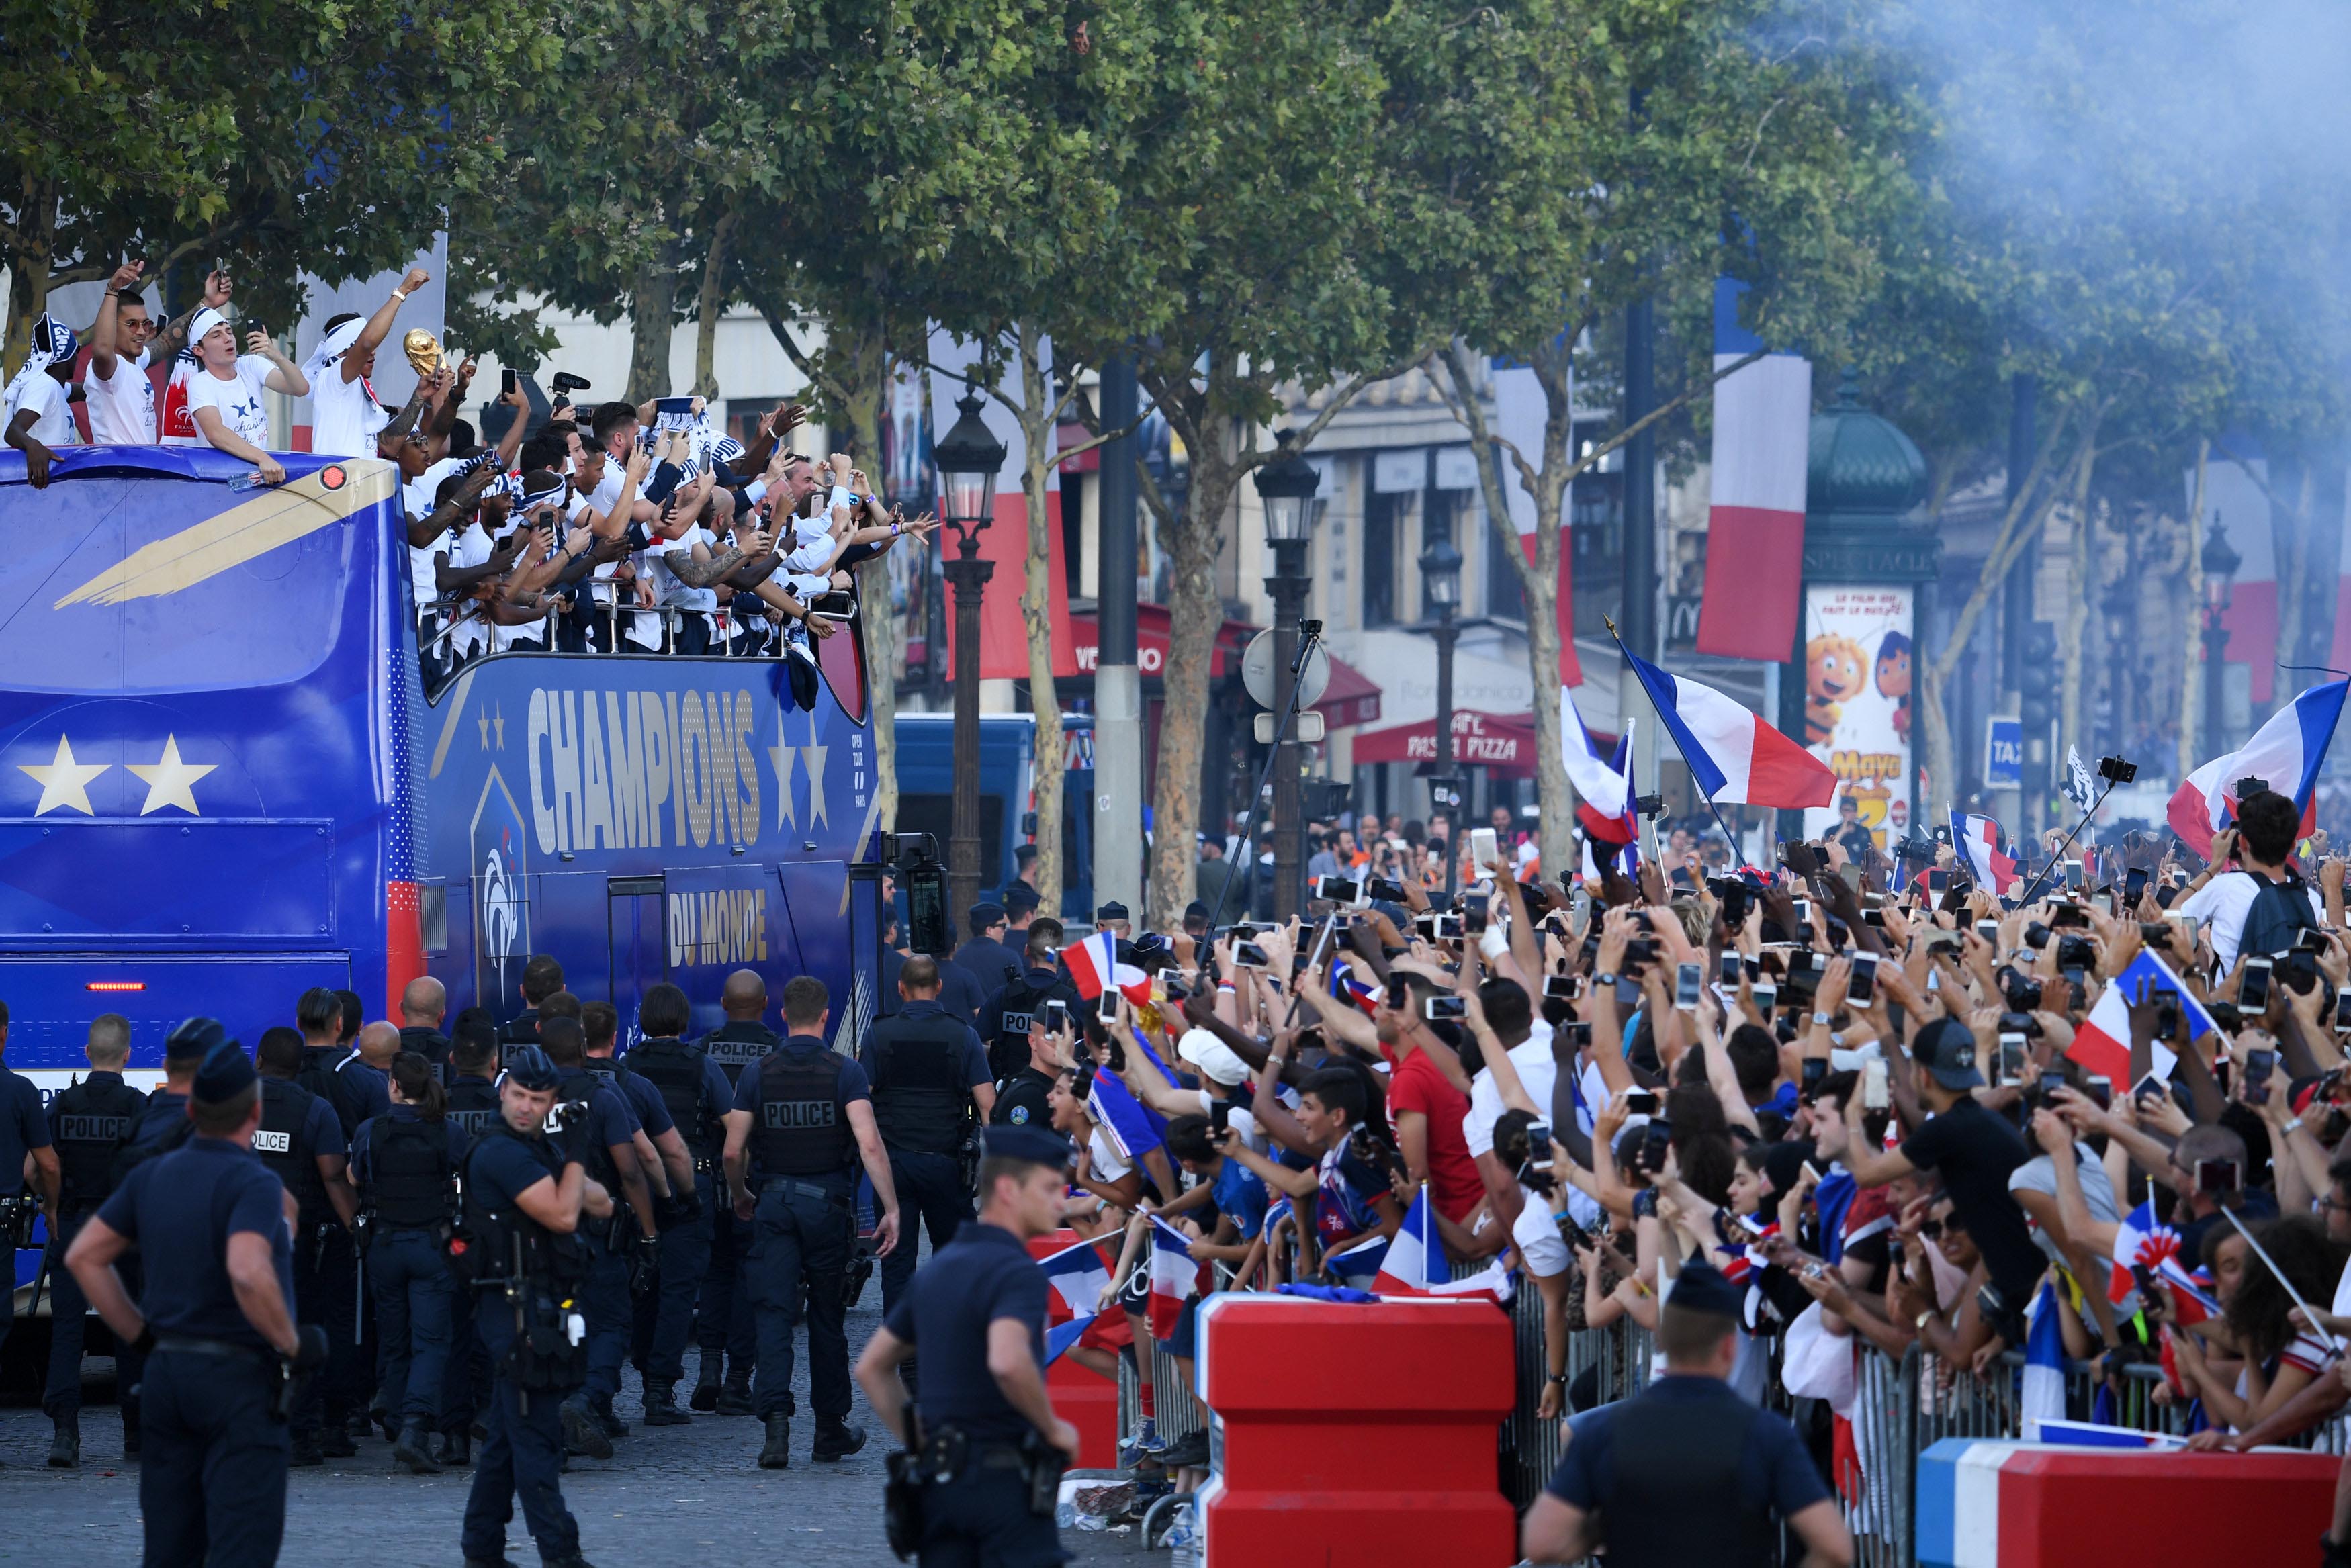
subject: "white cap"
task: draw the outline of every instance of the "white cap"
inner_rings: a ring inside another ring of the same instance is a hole
[[[1183,1059],[1199,1068],[1203,1075],[1220,1085],[1232,1085],[1247,1082],[1250,1075],[1248,1064],[1215,1033],[1203,1028],[1195,1028],[1186,1032],[1178,1041],[1177,1053]]]

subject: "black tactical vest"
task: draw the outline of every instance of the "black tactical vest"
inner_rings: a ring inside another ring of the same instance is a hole
[[[397,1229],[431,1229],[451,1219],[453,1193],[446,1127],[422,1118],[379,1118],[370,1137],[370,1178],[365,1192],[370,1211],[378,1226]]]
[[[759,1118],[751,1142],[761,1174],[768,1176],[812,1176],[839,1174],[849,1169],[855,1144],[837,1096],[843,1058],[828,1050],[787,1047],[767,1056],[759,1064]]]
[[[723,1136],[705,1105],[703,1051],[676,1038],[648,1040],[629,1054],[627,1069],[643,1077],[658,1090],[681,1137],[697,1164],[707,1164],[723,1152]]]
[[[472,1076],[460,1076],[448,1089],[447,1120],[461,1129],[469,1139],[476,1139],[503,1119],[497,1088],[493,1081]]]
[[[253,1148],[295,1198],[305,1220],[318,1220],[330,1211],[317,1163],[318,1150],[304,1133],[315,1096],[297,1083],[266,1077],[261,1079],[261,1123],[252,1137]]]
[[[958,1065],[968,1030],[956,1020],[943,1014],[916,1018],[900,1013],[875,1025],[867,1049],[872,1075],[872,1093],[877,1124],[885,1145],[911,1152],[954,1154],[961,1142],[968,1092]]]
[[[49,1108],[62,1184],[60,1209],[65,1214],[78,1214],[98,1208],[113,1191],[115,1161],[135,1130],[146,1096],[125,1084],[119,1075],[110,1073],[91,1077],[63,1091]]]
[[[722,1068],[731,1087],[737,1083],[744,1069],[753,1065],[781,1045],[781,1039],[757,1021],[732,1021],[705,1035],[700,1044],[704,1052]]]
[[[557,1104],[574,1108],[566,1110],[566,1115],[588,1118],[597,1093],[607,1086],[607,1075],[581,1067],[559,1068]],[[582,1146],[584,1175],[605,1188],[617,1202],[624,1200],[608,1144],[591,1133]],[[615,1087],[609,1091],[615,1094],[622,1092]]]

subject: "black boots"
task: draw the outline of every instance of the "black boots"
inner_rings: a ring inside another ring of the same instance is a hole
[[[78,1467],[79,1444],[78,1415],[68,1414],[55,1417],[55,1434],[47,1462],[50,1468],[69,1469]]]
[[[757,1460],[761,1469],[789,1469],[789,1418],[782,1415],[774,1415],[766,1419],[766,1441]]]
[[[714,1407],[716,1414],[723,1416],[750,1415],[756,1412],[750,1374],[746,1371],[734,1371],[729,1373],[716,1396]]]
[[[707,1413],[716,1412],[723,1378],[722,1357],[716,1354],[705,1354],[700,1357],[697,1379],[690,1396],[689,1404],[691,1411]]]
[[[584,1395],[575,1395],[561,1405],[559,1413],[561,1431],[567,1453],[610,1460],[613,1454],[611,1441],[591,1410]]]
[[[820,1417],[812,1448],[812,1459],[819,1462],[835,1462],[860,1450],[867,1440],[863,1428],[842,1419]]]
[[[643,1425],[650,1427],[690,1425],[691,1416],[674,1404],[674,1381],[647,1379],[643,1386]]]
[[[462,1427],[442,1435],[434,1457],[444,1467],[466,1467],[472,1463],[470,1433]]]
[[[432,1475],[442,1473],[442,1466],[434,1459],[429,1450],[427,1436],[423,1421],[411,1421],[397,1430],[392,1457],[395,1462],[405,1465],[413,1474]]]

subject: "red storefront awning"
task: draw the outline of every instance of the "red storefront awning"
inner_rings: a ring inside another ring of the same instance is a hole
[[[1453,713],[1451,752],[1456,765],[1483,767],[1498,776],[1531,777],[1535,771],[1535,738],[1531,713],[1503,716],[1466,710]],[[1434,763],[1437,755],[1436,722],[1433,716],[1425,721],[1357,733],[1353,743],[1353,759],[1356,765],[1382,763]]]
[[[1332,729],[1378,722],[1382,710],[1382,689],[1366,675],[1343,659],[1330,658],[1331,678],[1322,697],[1312,707],[1324,715],[1327,727]]]

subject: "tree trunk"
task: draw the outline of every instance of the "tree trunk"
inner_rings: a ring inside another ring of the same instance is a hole
[[[1035,753],[1036,859],[1033,875],[1041,912],[1059,919],[1065,870],[1061,859],[1067,763],[1061,718],[1055,684],[1051,635],[1051,560],[1047,485],[1051,472],[1055,400],[1043,361],[1044,334],[1034,321],[1023,321],[1017,326],[1020,402],[1017,411],[1023,431],[1024,465],[1022,477],[1028,523],[1022,607],[1029,660]]]
[[[2085,431],[2086,448],[2074,471],[2071,505],[2068,607],[2061,626],[2060,729],[2061,745],[2077,749],[2082,740],[2084,638],[2095,577],[2089,559],[2094,545],[2090,496],[2096,453],[2095,442],[2098,422],[2094,415]],[[2063,755],[2053,758],[2053,774],[2064,763]]]
[[[677,274],[665,256],[640,267],[632,289],[632,348],[625,400],[636,405],[670,393],[670,358],[674,332]]]
[[[877,827],[894,832],[899,791],[895,769],[895,721],[897,713],[897,671],[903,654],[902,628],[891,599],[890,551],[854,567],[860,605],[868,607],[858,618],[866,639],[869,731],[872,738],[878,791]],[[875,478],[882,449],[882,428],[894,368],[893,358],[878,331],[861,334],[845,358],[849,377],[836,399],[846,410],[860,466]],[[902,540],[895,548],[914,547]]]
[[[1214,575],[1227,510],[1237,480],[1217,420],[1201,420],[1177,431],[1189,452],[1188,487],[1184,509],[1162,525],[1162,545],[1170,558],[1169,646],[1163,672],[1163,701],[1155,782],[1148,928],[1180,931],[1182,912],[1195,894],[1203,752],[1211,660],[1224,610]],[[1255,846],[1250,846],[1232,874],[1244,878],[1244,906],[1255,889]],[[1266,843],[1266,826],[1260,822],[1257,843]]]
[[[718,216],[710,234],[697,301],[695,393],[713,402],[719,397],[719,386],[715,374],[715,343],[717,326],[725,306],[724,274],[729,240],[737,214],[731,209]]]
[[[2202,711],[2201,681],[2204,674],[2202,538],[2210,441],[2199,440],[2187,542],[2188,641],[2183,672],[2177,761],[2178,774],[2183,781],[2198,763],[2199,716]]]

